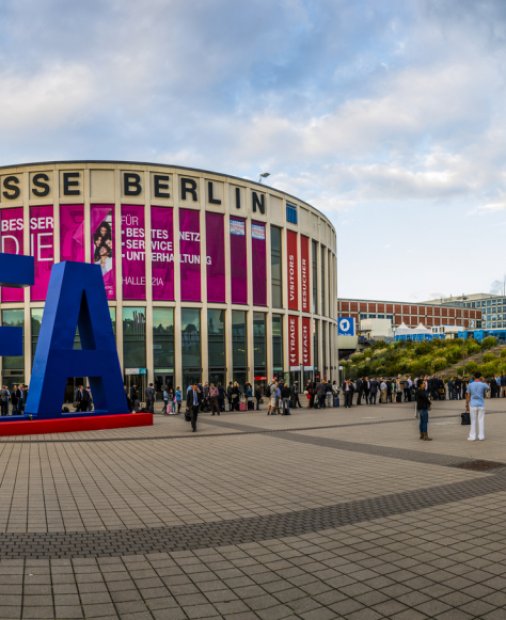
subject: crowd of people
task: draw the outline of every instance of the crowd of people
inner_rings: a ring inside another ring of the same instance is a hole
[[[23,415],[28,395],[28,386],[25,384],[14,384],[10,390],[7,385],[3,385],[0,391],[0,416],[19,415]]]

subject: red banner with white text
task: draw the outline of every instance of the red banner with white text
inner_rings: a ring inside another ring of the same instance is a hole
[[[287,229],[287,278],[288,300],[288,308],[292,310],[298,310],[298,253],[297,249],[298,241],[298,236],[296,232]]]
[[[288,344],[289,364],[290,370],[300,368],[299,349],[299,316],[288,315]]]

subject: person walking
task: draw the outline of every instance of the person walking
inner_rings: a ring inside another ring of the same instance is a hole
[[[155,389],[153,383],[149,383],[149,385],[146,389],[145,393],[146,399],[146,408],[148,412],[154,413],[154,406],[156,395]]]
[[[219,391],[215,384],[211,382],[209,389],[210,409],[214,417],[215,414],[220,415],[219,396]]]
[[[174,397],[177,408],[176,414],[180,414],[181,413],[182,393],[180,386],[177,386],[174,395]]]
[[[428,436],[428,426],[429,412],[431,404],[425,382],[421,379],[417,381],[416,401],[416,405],[419,418],[420,440],[430,441],[433,439]]]
[[[187,406],[190,411],[191,415],[191,420],[192,432],[196,432],[197,428],[197,421],[201,403],[201,393],[199,389],[197,384],[193,384],[187,392]]]
[[[485,396],[489,386],[483,379],[480,372],[474,372],[474,380],[468,384],[466,392],[466,409],[470,414],[471,425],[468,440],[472,441],[485,439]]]

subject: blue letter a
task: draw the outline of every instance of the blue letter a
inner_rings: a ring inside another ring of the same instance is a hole
[[[53,266],[33,367],[28,398],[24,413],[43,418],[60,417],[66,384],[68,377],[89,377],[96,413],[127,413],[128,409],[110,316],[100,266],[74,262],[62,262]],[[79,328],[82,350],[73,350],[76,327]]]

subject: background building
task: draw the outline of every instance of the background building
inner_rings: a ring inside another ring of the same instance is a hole
[[[3,382],[28,381],[40,326],[52,263],[67,260],[93,262],[101,268],[126,384],[188,385],[192,381],[264,381],[276,374],[301,382],[317,373],[332,378],[336,373],[336,234],[328,219],[310,205],[286,193],[250,181],[207,171],[145,163],[91,162],[40,163],[0,168],[0,238],[2,251],[35,256],[35,285],[28,289],[3,288],[0,292],[1,323],[24,327],[24,356],[1,359]],[[80,378],[69,378],[69,393]]]
[[[422,326],[435,333],[454,333],[456,328],[475,329],[481,326],[481,310],[473,307],[466,307],[455,304],[444,304],[432,302],[417,304],[402,302],[351,299],[339,299],[337,303],[338,325],[338,339],[337,343],[339,354],[345,356],[372,339],[394,339],[397,327],[404,326],[418,329]],[[352,326],[353,333],[346,333],[339,328],[343,322]]]
[[[484,329],[502,329],[506,328],[506,296],[481,293],[472,294],[446,298],[440,300],[436,300],[429,302],[432,304],[444,305],[452,307],[465,308],[473,309],[481,312],[481,327]]]

